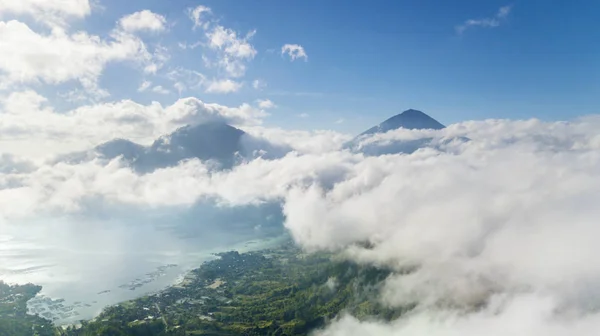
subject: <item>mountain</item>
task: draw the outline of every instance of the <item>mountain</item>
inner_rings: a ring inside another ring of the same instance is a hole
[[[410,109],[392,117],[360,134],[359,136],[368,135],[379,133],[383,133],[401,128],[410,129],[430,129],[439,130],[445,128],[445,126],[421,111]]]
[[[146,147],[125,139],[115,139],[95,147],[95,152],[102,157],[110,159],[121,156],[127,161],[135,161],[144,154],[145,148]]]
[[[176,165],[183,160],[196,158],[209,163],[213,169],[228,169],[240,163],[259,157],[266,159],[273,159],[281,157],[290,152],[291,148],[272,144],[266,139],[249,135],[244,131],[222,122],[207,122],[202,124],[183,126],[169,134],[159,137],[149,146],[144,146],[125,139],[115,139],[99,145],[88,151],[73,153],[62,157],[57,160],[75,163],[96,159],[110,160],[120,157],[139,173],[147,173],[158,169]],[[345,149],[373,156],[386,154],[411,153],[422,147],[440,147],[453,139],[420,138],[415,140],[364,142],[370,137],[400,128],[411,129],[428,129],[439,130],[446,127],[421,111],[411,109],[388,119],[362,133],[345,145]]]
[[[431,129],[432,130],[440,130],[445,128],[445,126],[423,112],[413,109],[409,109],[384,121],[381,123],[363,132],[348,143],[345,147],[353,151],[362,153],[366,155],[375,156],[379,155],[404,153],[409,154],[421,148],[426,147],[433,146],[433,138],[423,138],[412,140],[399,140],[383,142],[374,142],[366,143],[363,141],[375,135],[384,133],[402,128],[406,129],[417,130]]]
[[[192,158],[197,158],[203,161],[207,161],[211,160],[223,168],[228,168],[234,165],[236,153],[241,153],[243,150],[241,139],[246,133],[239,129],[224,123],[214,122],[190,126],[185,126],[180,128],[168,135],[158,138],[150,147],[145,150],[145,153],[134,162],[134,166],[142,171],[150,171],[158,168],[162,168],[175,165],[182,160]]]
[[[182,160],[196,158],[206,162],[211,162],[213,167],[224,169],[232,168],[236,163],[259,156],[268,159],[284,156],[290,149],[273,145],[263,139],[256,138],[233,126],[220,122],[209,122],[192,126],[184,126],[167,135],[162,136],[157,139],[149,146],[143,146],[124,139],[115,139],[102,144],[88,151],[73,153],[59,159],[60,161],[79,162],[98,158],[108,160],[121,157],[133,168],[137,171],[143,173],[151,172],[156,169],[174,166]]]

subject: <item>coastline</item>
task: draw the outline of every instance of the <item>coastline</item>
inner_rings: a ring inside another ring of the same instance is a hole
[[[40,317],[52,322],[58,327],[78,326],[81,320],[88,321],[94,320],[108,307],[149,295],[154,295],[170,288],[179,286],[191,272],[198,269],[204,263],[218,258],[218,254],[229,251],[236,251],[240,253],[263,250],[281,245],[290,239],[289,234],[285,232],[281,235],[259,239],[250,239],[231,246],[224,246],[197,253],[190,253],[195,262],[187,262],[188,265],[182,265],[170,264],[158,266],[158,272],[152,272],[145,274],[157,276],[151,280],[138,278],[130,283],[122,284],[116,288],[106,289],[96,293],[97,298],[88,302],[83,301],[65,302],[64,298],[55,298],[45,295],[43,288],[33,297],[27,301],[27,314]],[[169,270],[177,271],[169,277],[173,280],[165,282],[163,281],[155,282],[168,274],[160,273]],[[150,290],[142,290],[147,285],[154,287]],[[101,301],[109,295],[113,295],[112,299]],[[122,299],[113,299],[119,295],[123,295]]]

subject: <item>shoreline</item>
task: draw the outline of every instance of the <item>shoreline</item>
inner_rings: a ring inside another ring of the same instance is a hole
[[[158,294],[170,288],[177,287],[195,270],[199,269],[204,263],[220,258],[219,253],[234,251],[241,253],[264,250],[282,245],[290,240],[290,235],[286,232],[280,235],[258,239],[250,239],[228,247],[221,247],[208,250],[201,253],[195,253],[199,262],[194,265],[175,265],[180,268],[172,280],[155,289],[148,291],[141,291],[130,297],[115,300],[96,309],[94,313],[84,313],[86,309],[92,308],[93,305],[98,305],[102,298],[88,302],[80,301],[66,302],[64,298],[54,298],[45,294],[43,288],[33,297],[27,301],[27,314],[31,316],[37,316],[51,322],[58,328],[81,325],[81,321],[91,321],[97,318],[106,308],[114,306],[146,296]],[[130,294],[126,290],[134,291],[138,288],[161,279],[158,277],[141,285],[135,284],[129,287],[124,288],[124,284],[117,288],[107,289],[94,295],[100,296],[118,293]],[[168,265],[162,265],[156,268],[160,269]],[[79,319],[75,318],[82,315],[86,317]],[[170,268],[176,264],[169,264]],[[14,283],[18,286],[24,284]]]

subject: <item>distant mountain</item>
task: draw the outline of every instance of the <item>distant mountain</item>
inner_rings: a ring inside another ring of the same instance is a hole
[[[196,158],[206,162],[212,162],[214,167],[225,169],[230,168],[239,162],[259,156],[269,159],[285,155],[290,149],[275,146],[263,139],[257,139],[237,128],[221,122],[210,122],[197,125],[181,127],[172,133],[162,136],[153,142],[150,146],[146,147],[124,139],[116,139],[102,144],[89,151],[74,153],[61,158],[60,161],[77,162],[98,158],[110,160],[121,156],[134,169],[143,173],[175,165],[182,160]]]
[[[363,141],[371,136],[384,133],[402,128],[406,129],[421,130],[425,129],[440,130],[445,128],[445,126],[421,111],[410,109],[388,119],[381,123],[365,131],[349,142],[345,147],[353,151],[361,152],[367,155],[377,156],[378,155],[404,153],[409,154],[421,148],[429,146],[433,139],[431,138],[423,138],[414,140],[396,141],[384,144],[376,143],[364,144]]]
[[[110,160],[120,157],[134,169],[141,173],[151,172],[157,169],[176,165],[183,160],[196,158],[208,163],[215,169],[228,169],[240,163],[259,157],[266,159],[273,159],[281,157],[290,152],[291,148],[275,145],[263,138],[251,136],[244,131],[222,122],[207,122],[203,124],[183,126],[169,134],[159,137],[149,146],[144,146],[125,139],[115,139],[97,146],[91,150],[74,153],[61,157],[56,161],[64,161],[74,163],[86,161],[96,158]],[[411,153],[422,147],[440,147],[455,139],[442,139],[424,138],[402,141],[382,141],[367,143],[363,141],[372,136],[401,128],[410,129],[428,129],[439,130],[446,127],[421,111],[411,109],[388,119],[380,124],[365,131],[345,145],[346,149],[374,156],[388,154]]]
[[[185,126],[168,135],[159,138],[145,151],[145,155],[143,155],[134,162],[134,166],[142,171],[146,171],[175,165],[182,160],[192,158],[197,158],[203,161],[207,161],[212,160],[223,168],[228,168],[234,165],[236,153],[240,153],[244,150],[241,144],[241,139],[246,133],[239,129],[224,123],[212,122],[193,126]]]
[[[360,134],[359,136],[379,133],[383,133],[401,128],[410,129],[430,129],[439,130],[445,128],[445,126],[421,111],[410,109],[392,117]]]

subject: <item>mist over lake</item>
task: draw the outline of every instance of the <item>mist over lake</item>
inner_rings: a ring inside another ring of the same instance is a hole
[[[173,212],[129,212],[128,216],[113,218],[90,216],[86,218],[66,217],[27,221],[3,226],[0,238],[0,278],[9,283],[33,283],[44,287],[38,297],[30,302],[30,308],[47,307],[48,300],[65,300],[62,304],[78,314],[62,318],[54,315],[57,323],[71,323],[94,317],[104,307],[160,290],[175,283],[189,270],[214,257],[212,253],[234,250],[244,251],[261,248],[278,243],[283,233],[280,216],[274,206],[232,209],[218,208],[211,204],[198,204],[193,210]]]

